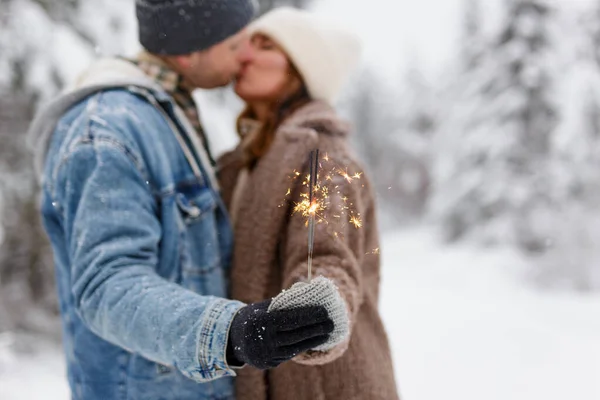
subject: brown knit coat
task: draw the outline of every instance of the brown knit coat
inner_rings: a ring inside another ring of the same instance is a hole
[[[237,400],[323,400],[328,399],[359,400],[393,400],[398,398],[387,337],[378,310],[380,270],[379,246],[372,189],[366,176],[346,178],[362,171],[348,149],[347,138],[348,128],[325,103],[315,101],[298,110],[280,126],[270,149],[251,172],[239,199],[238,217],[235,223],[235,245],[231,281],[232,297],[248,303],[260,301],[274,296],[297,281],[307,279],[307,233],[306,218],[293,211],[294,205],[302,200],[301,194],[309,191],[303,183],[308,172],[309,151],[316,148],[320,149],[322,167],[319,176],[319,183],[327,188],[329,195],[324,202],[326,209],[318,212],[321,223],[316,224],[313,269],[313,276],[322,275],[334,280],[349,307],[351,324],[351,340],[326,353],[304,354],[267,372],[248,367],[238,371],[236,386]],[[239,147],[219,160],[219,176],[225,202],[230,207],[238,175],[243,167],[242,151]],[[352,215],[363,225],[360,229],[350,222]]]

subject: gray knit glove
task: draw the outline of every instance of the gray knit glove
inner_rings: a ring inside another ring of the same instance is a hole
[[[273,298],[267,311],[291,309],[308,306],[324,306],[334,324],[333,332],[330,335],[329,340],[313,349],[313,350],[326,352],[347,339],[350,331],[349,316],[346,304],[340,294],[338,289],[331,280],[322,276],[318,276],[309,282],[299,282],[295,284],[289,289],[282,292],[277,296]]]

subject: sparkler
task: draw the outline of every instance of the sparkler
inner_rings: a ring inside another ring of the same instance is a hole
[[[347,196],[341,193],[342,189],[338,178],[344,179],[343,185],[351,185],[358,184],[362,177],[362,172],[353,173],[342,167],[329,158],[327,153],[320,157],[320,151],[316,149],[309,153],[309,172],[305,175],[295,169],[289,179],[309,189],[307,193],[299,193],[300,200],[293,203],[292,213],[302,215],[308,228],[308,258],[307,262],[308,280],[312,280],[312,269],[316,224],[322,223],[329,225],[328,215],[336,221],[333,225],[340,228],[345,224],[349,224],[359,230],[363,225],[360,214],[354,210],[354,205]],[[343,238],[343,232],[333,231],[329,232],[337,239]],[[319,182],[319,171],[324,168],[324,182]],[[293,191],[290,187],[284,197],[289,198]],[[279,207],[285,206],[284,202]],[[321,164],[321,158],[325,163]]]
[[[309,163],[309,201],[310,207],[308,211],[308,280],[311,281],[312,277],[312,264],[314,245],[315,216],[318,206],[318,204],[315,199],[315,190],[317,187],[317,183],[319,164],[319,150],[317,149],[310,152]]]

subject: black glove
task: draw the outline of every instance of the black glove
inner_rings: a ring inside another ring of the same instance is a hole
[[[248,305],[238,311],[231,324],[227,349],[227,361],[231,365],[247,364],[260,369],[273,368],[297,355],[320,345],[326,342],[334,328],[334,324],[323,306],[310,306],[286,310],[275,310],[267,313],[271,300],[261,302]]]

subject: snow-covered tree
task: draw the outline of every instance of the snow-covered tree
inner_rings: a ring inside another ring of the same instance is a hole
[[[135,17],[132,0],[2,0],[0,16],[0,80],[0,86],[9,87],[11,91],[26,90],[35,94],[43,101],[52,96],[79,73],[97,56],[134,51],[137,47]]]
[[[600,233],[600,66],[598,57],[600,45],[600,2],[578,14],[574,9],[538,0],[511,0],[503,2],[507,13],[499,30],[477,38],[479,43],[485,43],[475,65],[470,52],[462,51],[456,74],[449,74],[453,81],[444,92],[443,101],[446,105],[434,149],[434,199],[431,210],[434,219],[441,219],[447,239],[471,238],[486,244],[506,244],[516,246],[532,257],[534,268],[530,271],[535,278],[547,285],[587,290],[600,287],[600,252],[597,248],[597,238]]]
[[[549,238],[550,244],[545,254],[540,257],[539,268],[536,272],[537,278],[549,284],[584,290],[600,289],[600,248],[596,245],[600,232],[600,66],[598,58],[598,51],[600,44],[600,3],[596,3],[592,10],[571,21],[570,32],[577,32],[571,36],[570,44],[574,51],[574,56],[560,82],[561,119],[551,141],[551,170],[553,178],[553,200],[556,205],[554,213],[549,217],[554,228]]]
[[[547,235],[544,216],[552,211],[553,204],[548,195],[553,178],[548,174],[551,136],[557,125],[558,113],[555,85],[563,60],[559,51],[558,34],[562,34],[554,9],[543,0],[507,0],[505,4],[506,12],[503,28],[490,41],[477,66],[457,79],[448,116],[437,141],[436,194],[433,210],[442,219],[448,239],[456,239],[469,235],[490,243],[498,242],[513,243],[533,253],[545,249]]]
[[[364,162],[379,195],[381,207],[397,221],[419,220],[429,197],[429,144],[437,125],[436,116],[436,102],[433,90],[420,73],[420,67],[415,63],[407,72],[403,72],[397,83],[384,81],[372,67],[364,67],[353,80],[351,89],[340,105],[342,112],[353,124],[353,133],[351,140],[359,156]]]
[[[0,194],[2,201],[0,212],[0,313],[3,325],[0,329],[10,329],[16,326],[44,329],[33,325],[29,317],[33,312],[30,305],[35,304],[37,309],[52,310],[56,308],[51,253],[40,223],[38,207],[38,190],[33,171],[31,155],[26,147],[25,133],[37,106],[57,93],[69,81],[75,78],[95,57],[120,53],[131,53],[137,49],[133,0],[0,0]]]
[[[381,149],[379,137],[389,135],[381,125],[385,123],[382,119],[382,106],[385,101],[382,97],[388,96],[381,81],[372,69],[365,67],[358,71],[350,92],[345,95],[340,104],[340,108],[345,115],[350,119],[353,124],[353,129],[354,133],[351,139],[360,157],[365,164],[370,167],[375,165],[379,156]]]
[[[438,126],[438,102],[435,90],[423,76],[419,65],[415,62],[409,67],[407,72],[403,74],[394,104],[391,110],[392,129],[386,158],[380,157],[380,160],[393,160],[393,168],[386,168],[382,164],[383,182],[382,192],[384,199],[398,207],[400,212],[408,219],[417,220],[421,217],[429,201],[431,177],[431,143]]]
[[[461,41],[460,46],[462,67],[468,70],[476,68],[479,64],[485,48],[485,40],[482,28],[483,19],[480,0],[463,0],[464,17]]]

